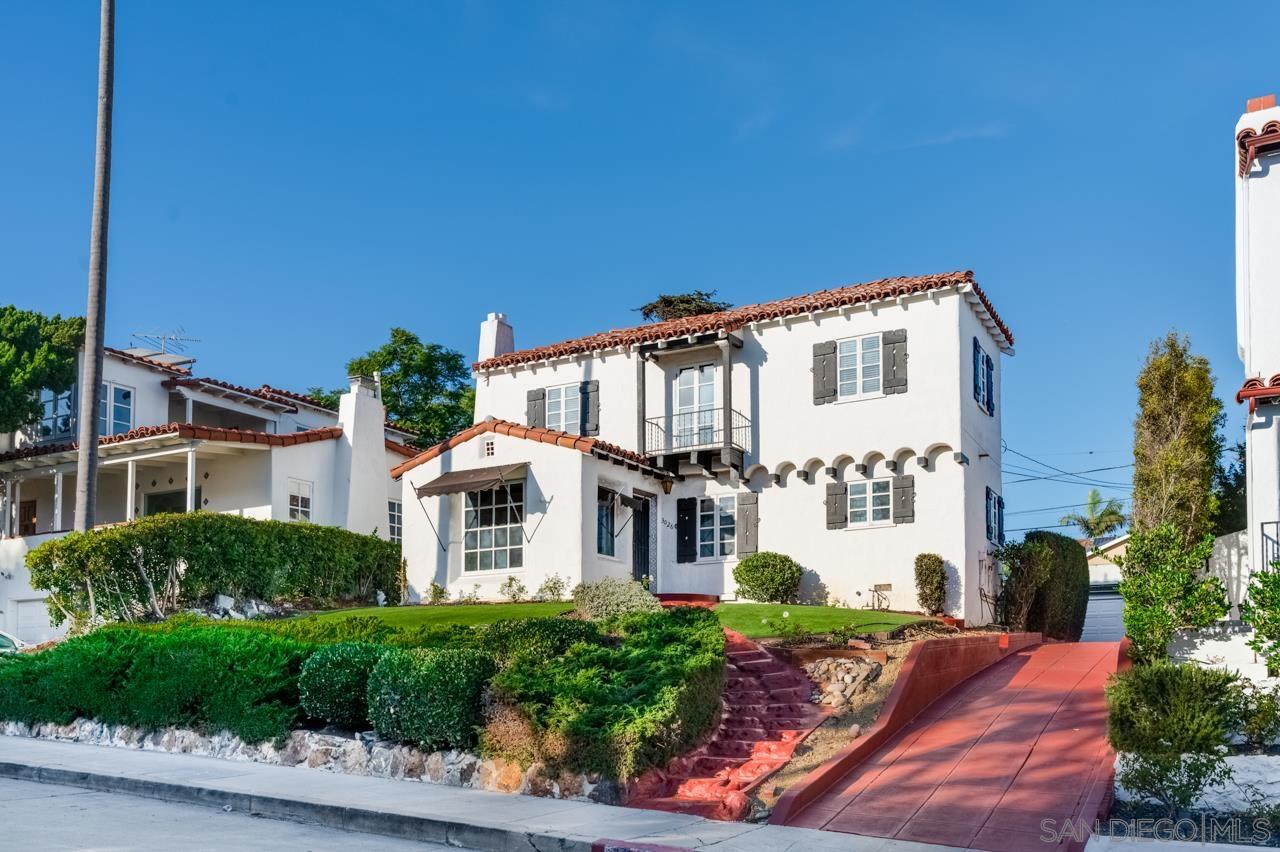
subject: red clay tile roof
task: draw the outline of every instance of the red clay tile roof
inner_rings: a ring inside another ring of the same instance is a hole
[[[121,359],[131,361],[159,370],[177,375],[190,375],[190,370],[185,368],[165,363],[143,356],[138,355],[114,348],[103,346],[104,352]]]
[[[341,437],[343,433],[342,427],[327,427],[292,433],[278,434],[240,429],[194,425],[187,423],[171,423],[163,425],[138,427],[122,434],[99,437],[99,446],[106,446],[139,439],[169,435],[175,435],[181,438],[275,446],[287,446],[334,439]],[[78,446],[78,442],[33,445],[0,454],[0,462],[10,461],[75,450]]]
[[[335,411],[330,406],[313,397],[264,384],[258,389],[261,393],[281,398],[288,401],[301,403],[319,409],[327,411]]]
[[[290,410],[296,412],[296,407],[292,401],[282,398],[277,394],[265,392],[259,389],[255,389],[237,385],[208,377],[199,378],[176,378],[165,380],[162,384],[165,388],[186,387],[200,389],[202,385],[208,385],[264,400],[279,405],[285,406]]]
[[[1013,336],[975,280],[973,271],[957,271],[922,276],[894,278],[836,288],[760,304],[744,306],[714,313],[599,333],[554,344],[508,353],[473,364],[473,371],[483,371],[520,364],[718,331],[734,331],[754,322],[810,313],[952,287],[970,287],[1009,345],[1013,346]]]
[[[1243,178],[1249,171],[1260,150],[1273,150],[1280,142],[1280,121],[1270,121],[1257,130],[1250,128],[1244,128],[1237,135],[1238,171],[1238,177]]]
[[[1259,377],[1247,379],[1236,395],[1237,402],[1242,403],[1247,399],[1254,399],[1280,397],[1280,373],[1270,377],[1268,382]]]
[[[652,467],[646,458],[638,454],[594,437],[583,437],[560,431],[537,427],[530,427],[499,419],[481,421],[391,469],[392,477],[398,479],[405,473],[482,434],[493,433],[574,449],[588,455],[618,460],[639,468],[651,475],[662,477],[671,476],[665,471]]]
[[[384,441],[386,450],[410,458],[415,457],[420,451],[415,448],[389,440]]]

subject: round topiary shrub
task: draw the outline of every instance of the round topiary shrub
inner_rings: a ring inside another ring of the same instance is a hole
[[[921,553],[915,558],[914,569],[918,603],[922,611],[930,616],[943,613],[945,604],[946,588],[946,573],[944,561],[940,555],[932,553]]]
[[[478,729],[483,724],[482,693],[498,667],[490,654],[473,649],[389,650],[375,666],[369,677],[367,694],[370,720],[383,737],[429,750],[470,748],[476,743]]]
[[[299,680],[299,694],[303,709],[311,716],[333,724],[355,729],[363,729],[369,722],[367,687],[370,673],[387,649],[382,646],[366,643],[341,643],[322,648],[310,656],[303,665]]]
[[[788,556],[772,552],[759,552],[743,558],[734,568],[733,575],[739,596],[755,601],[770,603],[791,603],[798,597],[803,571],[802,567]]]
[[[592,620],[605,620],[632,613],[657,611],[662,608],[657,599],[636,581],[613,578],[606,578],[593,582],[580,584],[573,590],[573,597],[577,610],[586,618]]]

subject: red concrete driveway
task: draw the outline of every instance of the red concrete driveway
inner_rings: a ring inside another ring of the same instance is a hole
[[[1105,738],[1106,715],[1103,686],[1117,665],[1117,643],[1065,643],[1043,645],[1017,652],[956,687],[925,710],[880,749],[787,824],[828,830],[1004,852],[1008,850],[1044,852],[1058,845],[1043,839],[1042,820],[1053,820],[1056,828],[1068,820],[1094,822],[1100,785],[1110,783],[1110,753]]]

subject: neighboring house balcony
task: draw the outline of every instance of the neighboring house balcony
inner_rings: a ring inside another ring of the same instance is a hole
[[[699,410],[686,411],[645,419],[645,452],[656,459],[659,467],[671,469],[682,461],[688,461],[709,470],[726,467],[742,471],[744,456],[751,451],[751,421],[742,413],[734,409],[707,408]]]

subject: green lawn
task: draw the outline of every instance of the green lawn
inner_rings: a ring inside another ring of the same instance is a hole
[[[761,604],[721,604],[716,610],[722,624],[751,638],[765,638],[777,633],[770,626],[762,623],[763,619],[781,621],[783,611],[790,613],[787,622],[798,623],[812,633],[824,633],[843,625],[854,624],[863,632],[883,631],[921,620],[919,616],[889,612],[820,606]],[[375,616],[396,627],[409,627],[456,624],[469,625],[486,625],[499,620],[547,617],[555,616],[574,608],[571,602],[558,603],[482,604],[429,606],[377,607],[337,610],[313,616],[322,620],[355,616]]]
[[[426,606],[375,607],[336,610],[314,616],[321,619],[331,619],[355,616],[376,616],[391,625],[399,628],[456,624],[473,626],[490,624],[499,620],[535,618],[556,616],[573,608],[572,602],[555,603],[504,603]]]
[[[776,631],[761,620],[783,621],[782,613],[786,612],[790,615],[785,621],[800,624],[811,633],[825,633],[844,625],[855,625],[863,632],[887,631],[903,625],[920,621],[920,616],[893,612],[833,607],[771,604],[727,603],[717,607],[716,611],[723,625],[750,638],[764,638],[776,635]]]

